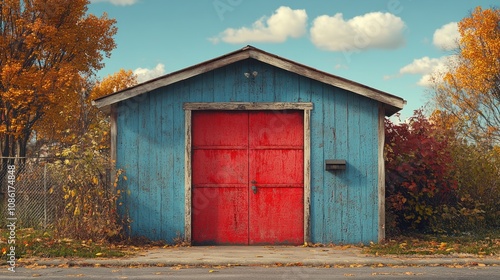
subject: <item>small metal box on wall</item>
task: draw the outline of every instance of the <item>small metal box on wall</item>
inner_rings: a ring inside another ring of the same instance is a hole
[[[346,168],[346,160],[336,159],[332,159],[334,160],[325,160],[325,170],[329,171],[340,170],[345,170]]]

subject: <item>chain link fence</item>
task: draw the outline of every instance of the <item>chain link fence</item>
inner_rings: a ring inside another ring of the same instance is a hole
[[[0,224],[1,228],[5,228],[9,218],[15,218],[17,227],[44,229],[56,222],[64,206],[64,201],[62,195],[61,188],[62,182],[58,182],[51,173],[50,168],[50,163],[55,159],[47,158],[2,158],[2,162],[0,172]],[[9,200],[12,196],[13,192],[15,200]]]

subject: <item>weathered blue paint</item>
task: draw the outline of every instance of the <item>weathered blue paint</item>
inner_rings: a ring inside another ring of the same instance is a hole
[[[378,240],[378,134],[379,102],[269,65],[252,59],[248,59],[225,66],[118,103],[117,108],[117,167],[125,169],[128,180],[122,182],[120,187],[127,194],[122,200],[121,213],[127,213],[132,222],[129,231],[132,236],[145,236],[152,239],[160,239],[170,242],[184,234],[184,140],[185,129],[183,103],[188,102],[312,102],[314,106],[311,116],[311,238],[313,242],[353,243],[374,241]],[[346,159],[348,168],[342,171],[328,172],[323,169],[325,159]],[[257,77],[246,78],[243,73],[258,71]]]

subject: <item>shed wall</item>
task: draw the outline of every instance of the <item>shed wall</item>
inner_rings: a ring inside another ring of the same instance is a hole
[[[189,79],[119,103],[117,107],[117,167],[125,169],[128,180],[122,182],[120,186],[125,193],[120,210],[131,218],[130,235],[171,241],[184,235],[184,113],[182,107],[184,102],[313,102],[314,106],[311,116],[311,237],[313,242],[330,243],[351,243],[376,241],[378,237],[378,102],[254,60],[249,59],[226,66]],[[324,170],[325,159],[346,159],[347,170],[330,172]],[[257,77],[246,78],[243,73],[258,71]]]

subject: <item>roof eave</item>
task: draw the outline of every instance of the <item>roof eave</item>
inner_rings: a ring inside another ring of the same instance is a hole
[[[387,117],[394,114],[403,108],[406,103],[404,99],[376,89],[333,75],[263,51],[250,46],[247,46],[242,49],[172,73],[157,78],[94,100],[93,104],[105,112],[109,112],[111,105],[143,94],[151,91],[213,70],[245,59],[252,58],[290,72],[322,82],[369,98],[385,104]]]

